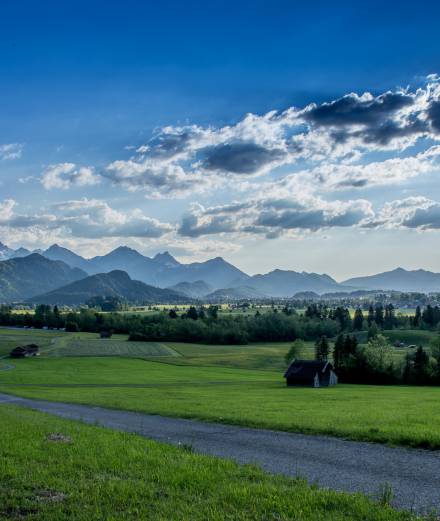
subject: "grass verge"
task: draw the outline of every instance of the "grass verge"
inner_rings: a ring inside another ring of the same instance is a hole
[[[240,466],[229,461],[194,454],[187,448],[176,448],[146,440],[136,435],[116,432],[67,420],[56,418],[34,411],[2,405],[0,409],[0,422],[2,429],[0,448],[0,518],[11,520],[56,521],[61,520],[90,521],[113,520],[198,521],[243,520],[276,521],[286,520],[307,521],[408,521],[416,519],[408,513],[394,511],[389,507],[376,504],[359,494],[352,495],[309,487],[303,480],[271,476],[252,466]]]

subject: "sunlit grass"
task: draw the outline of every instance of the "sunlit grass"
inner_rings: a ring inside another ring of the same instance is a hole
[[[408,521],[415,518],[409,514],[376,504],[359,494],[347,494],[310,487],[300,477],[296,480],[268,475],[254,467],[237,465],[229,461],[194,454],[189,451],[146,440],[136,435],[121,433],[49,416],[38,412],[0,405],[1,438],[0,447],[0,518],[13,520],[30,519],[37,521],[57,520],[96,521],[108,520],[203,521],[288,520],[309,521]]]

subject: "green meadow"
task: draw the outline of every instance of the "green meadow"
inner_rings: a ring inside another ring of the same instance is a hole
[[[110,357],[39,357],[41,358],[14,360],[15,370],[0,372],[0,391],[27,397],[94,405],[157,414],[288,431],[330,435],[352,439],[434,449],[440,449],[440,387],[424,387],[343,385],[332,388],[286,388],[280,371],[241,369],[226,367],[169,364],[157,361]]]
[[[243,521],[250,520],[273,521],[293,519],[300,521],[409,521],[417,519],[407,512],[398,512],[387,506],[362,495],[341,493],[309,486],[302,478],[292,479],[268,475],[254,466],[240,466],[230,461],[193,454],[190,447],[173,447],[144,439],[136,435],[116,432],[50,416],[34,411],[2,405],[0,409],[0,423],[2,427],[2,442],[0,446],[0,519],[42,521],[68,519],[79,521],[124,520],[187,521]]]

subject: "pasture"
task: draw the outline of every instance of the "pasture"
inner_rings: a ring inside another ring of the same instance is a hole
[[[14,360],[14,370],[0,371],[0,391],[24,396],[96,405],[122,409],[297,432],[325,434],[354,439],[440,449],[440,388],[426,387],[343,385],[328,389],[286,388],[282,375],[286,365],[285,359],[290,343],[269,343],[240,346],[219,346],[196,344],[145,342],[128,342],[125,335],[115,335],[110,339],[99,339],[97,334],[0,329],[0,352],[5,353],[17,344],[32,342],[39,343],[43,351],[40,358]],[[432,333],[422,331],[392,331],[401,339],[402,335],[419,334],[427,343]],[[313,343],[306,343],[302,358],[313,358]],[[395,360],[403,359],[406,349],[395,349]]]
[[[288,431],[331,435],[352,439],[436,449],[440,449],[440,388],[428,387],[341,385],[334,388],[286,388],[281,372],[218,367],[186,366],[135,359],[110,357],[44,358],[15,360],[15,370],[0,373],[0,391],[27,397],[86,404],[150,413]]]
[[[3,442],[0,446],[0,473],[3,478],[0,490],[0,519],[31,519],[37,521],[52,519],[74,519],[78,521],[96,521],[106,519],[182,521],[264,520],[331,521],[410,521],[417,518],[406,512],[398,512],[383,504],[379,504],[359,494],[346,494],[309,486],[302,478],[292,479],[268,475],[254,466],[240,466],[230,461],[193,454],[190,447],[178,448],[147,440],[137,435],[122,433],[49,416],[39,412],[2,405],[0,409]]]

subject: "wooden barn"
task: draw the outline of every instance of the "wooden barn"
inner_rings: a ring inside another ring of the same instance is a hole
[[[10,357],[15,358],[21,358],[28,357],[39,356],[40,352],[39,351],[39,346],[35,344],[27,344],[29,345],[19,346],[13,349],[10,354]]]
[[[336,385],[338,380],[331,363],[327,361],[309,360],[295,360],[290,365],[284,375],[287,386],[297,386],[320,387],[324,387]]]

